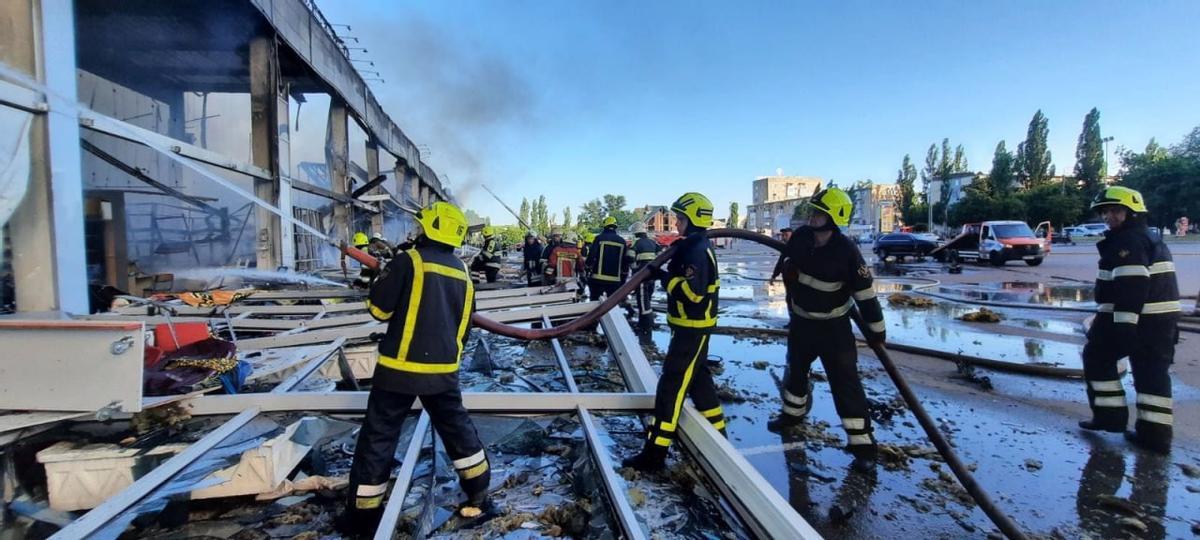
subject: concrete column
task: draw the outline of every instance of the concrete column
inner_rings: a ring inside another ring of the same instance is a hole
[[[77,117],[69,108],[77,94],[74,13],[71,0],[42,0],[30,2],[0,2],[0,52],[0,60],[31,75],[50,90],[48,99],[51,110],[60,113],[36,115],[30,129],[30,152],[31,166],[28,190],[9,222],[12,246],[16,304],[18,311],[60,310],[72,313],[88,313],[88,307],[80,138]]]
[[[249,50],[249,63],[251,106],[251,137],[252,164],[270,172],[273,179],[255,179],[255,195],[277,207],[280,202],[278,105],[279,93],[279,72],[275,39],[273,35],[264,35],[251,38]],[[257,268],[265,270],[273,270],[283,264],[282,246],[283,240],[281,220],[277,215],[259,206],[256,210]],[[290,208],[282,208],[286,212],[290,212]],[[285,111],[284,122],[288,118]]]
[[[421,195],[420,188],[421,186],[419,177],[414,169],[409,166],[406,170],[406,184],[410,190],[412,201],[413,199],[419,206],[421,202],[420,195]]]
[[[335,96],[331,96],[329,109],[326,146],[326,160],[333,191],[339,194],[348,194],[347,182],[348,178],[348,121],[346,104]],[[350,241],[350,214],[351,208],[349,204],[337,202],[334,206],[334,224],[333,237],[334,241]]]
[[[369,137],[365,144],[365,155],[368,181],[372,180],[380,175],[379,156],[379,149],[377,144],[373,139]],[[383,230],[384,214],[381,212],[372,215],[371,222],[371,232],[377,234],[383,234]],[[371,189],[370,194],[386,194],[385,189],[381,186]],[[380,208],[383,208],[383,203],[378,203]]]

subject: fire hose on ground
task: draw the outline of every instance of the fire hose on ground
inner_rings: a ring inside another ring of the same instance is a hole
[[[874,352],[915,417],[958,480],[983,511],[1005,536],[1012,539],[1025,539],[1025,535],[1011,518],[1001,511],[974,478],[922,405],[888,354],[882,343],[868,342]],[[546,340],[556,338],[593,325],[607,312],[618,305],[644,281],[652,277],[651,265],[656,268],[666,263],[676,252],[675,246],[666,249],[648,265],[631,276],[619,289],[593,310],[563,325],[538,329],[522,328],[497,322],[478,313],[472,315],[472,322],[475,326],[496,334],[524,340]],[[782,252],[786,245],[778,240],[749,231],[736,229],[716,229],[708,232],[708,238],[732,238],[753,241]],[[341,250],[365,266],[378,269],[379,262],[365,252],[343,245]],[[863,335],[871,335],[857,309],[853,309],[850,314]]]

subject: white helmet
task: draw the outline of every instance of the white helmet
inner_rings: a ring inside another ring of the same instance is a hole
[[[567,232],[563,238],[566,243],[574,244],[578,242],[578,235],[574,232]]]
[[[634,223],[632,227],[632,232],[635,234],[643,234],[647,233],[647,228],[644,222],[639,221]]]

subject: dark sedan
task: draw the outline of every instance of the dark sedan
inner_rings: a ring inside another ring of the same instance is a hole
[[[876,239],[873,248],[874,253],[881,259],[893,256],[902,261],[904,257],[915,257],[922,258],[928,256],[930,252],[937,247],[937,243],[931,240],[919,237],[911,233],[892,233],[883,235]]]

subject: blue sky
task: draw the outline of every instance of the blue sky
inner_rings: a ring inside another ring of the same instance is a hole
[[[476,184],[483,181],[516,206],[522,196],[546,195],[552,212],[610,193],[625,194],[631,206],[668,204],[681,192],[697,190],[710,196],[723,217],[731,201],[749,204],[752,179],[775,171],[833,179],[844,185],[860,179],[891,182],[906,152],[920,165],[929,144],[946,137],[965,146],[972,169],[988,171],[996,143],[1003,138],[1012,150],[1024,138],[1029,119],[1039,107],[1048,117],[1054,162],[1060,172],[1073,169],[1075,143],[1087,110],[1099,107],[1103,135],[1115,137],[1110,154],[1120,145],[1140,150],[1152,136],[1171,144],[1200,122],[1200,2],[803,2],[444,1],[416,3],[318,0],[331,22],[350,25],[357,38],[387,83],[373,86],[382,104],[412,138],[429,149],[429,163],[446,176],[467,206],[498,223],[515,222]]]

